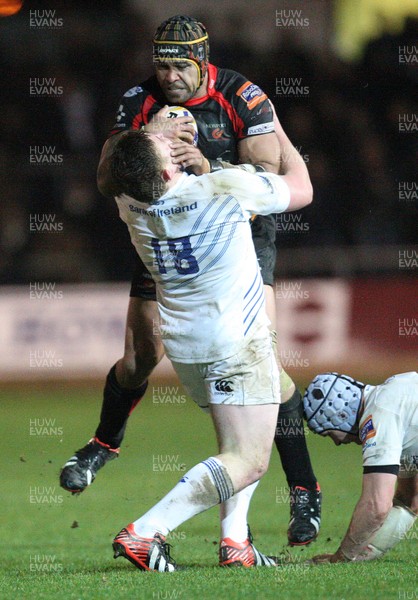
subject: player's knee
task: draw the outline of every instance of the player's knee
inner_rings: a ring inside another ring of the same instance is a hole
[[[134,354],[135,372],[145,372],[148,376],[161,360],[164,354],[163,350],[157,345],[151,344],[146,347],[136,348]]]
[[[269,462],[269,456],[265,457],[260,457],[257,459],[253,459],[247,462],[245,466],[246,485],[250,485],[263,477],[267,470]]]
[[[257,466],[256,467],[256,477],[255,482],[259,479],[263,476],[264,476],[267,471],[269,463],[269,457],[268,455],[259,461]]]
[[[149,376],[161,358],[159,356],[157,352],[153,352],[152,347],[146,352],[125,352],[122,362],[122,367],[124,383],[125,386],[132,388],[140,386]]]

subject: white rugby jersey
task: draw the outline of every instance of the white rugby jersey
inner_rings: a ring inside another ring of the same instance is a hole
[[[160,322],[153,325],[161,334],[167,355],[171,359],[182,363],[211,362],[224,359],[235,354],[249,338],[268,325],[264,304],[263,284],[252,240],[249,219],[252,214],[267,214],[285,211],[290,201],[289,187],[280,176],[269,173],[253,175],[238,169],[226,169],[198,177],[184,173],[178,182],[153,205],[145,204],[125,195],[116,198],[121,219],[127,223],[133,244],[156,283]]]
[[[400,475],[410,476],[418,471],[418,372],[409,372],[392,376],[379,386],[366,386],[364,393],[364,410],[359,425],[359,436],[363,446],[363,466],[367,467],[389,465],[400,465]]]

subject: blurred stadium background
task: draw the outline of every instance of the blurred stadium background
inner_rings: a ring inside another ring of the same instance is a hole
[[[8,540],[0,577],[1,598],[62,598],[64,590],[67,598],[229,598],[277,598],[278,584],[281,598],[371,599],[416,596],[415,533],[379,564],[332,572],[297,566],[299,558],[336,550],[361,487],[360,448],[338,449],[310,434],[307,441],[324,495],[322,532],[313,548],[286,550],[289,493],[276,453],[251,507],[252,530],[263,551],[288,552],[289,567],[278,573],[230,573],[220,578],[216,566],[217,520],[215,511],[208,511],[174,533],[175,559],[195,568],[174,581],[141,577],[131,565],[112,561],[110,546],[114,533],[178,481],[178,468],[165,473],[167,460],[182,468],[214,451],[215,443],[211,425],[184,395],[166,361],[154,374],[145,399],[132,415],[119,464],[107,467],[89,491],[75,499],[58,487],[60,465],[92,436],[97,420],[105,375],[123,350],[124,326],[134,252],[114,204],[98,194],[95,178],[100,149],[113,122],[120,95],[152,73],[151,41],[156,25],[169,16],[182,12],[202,19],[210,33],[212,62],[241,72],[267,91],[287,132],[307,162],[315,190],[314,204],[302,212],[277,217],[276,292],[281,361],[302,389],[317,370],[341,370],[375,383],[396,372],[416,369],[417,346],[418,198],[417,163],[418,3],[414,0],[193,0],[109,0],[74,2],[25,2],[20,13],[0,20],[0,64],[3,75],[0,91],[0,379],[3,433],[1,437],[3,538]],[[0,0],[0,15],[8,1]]]
[[[4,75],[1,96],[0,306],[1,378],[6,384],[26,380],[101,379],[122,351],[125,316],[134,251],[114,205],[97,192],[95,178],[98,157],[123,92],[152,74],[151,39],[157,24],[174,13],[190,13],[202,20],[210,32],[212,63],[238,70],[263,87],[273,101],[285,129],[307,162],[315,190],[314,203],[302,212],[277,217],[276,290],[282,363],[303,382],[318,368],[346,370],[360,377],[377,378],[416,367],[417,327],[417,163],[418,4],[412,0],[278,0],[178,1],[130,0],[72,3],[26,2],[18,14],[0,20],[0,62]],[[165,362],[157,377],[173,376]]]

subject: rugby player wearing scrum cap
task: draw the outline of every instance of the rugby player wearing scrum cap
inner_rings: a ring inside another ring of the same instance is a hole
[[[331,438],[337,446],[353,442],[362,445],[363,461],[363,482],[361,496],[356,506],[348,530],[335,554],[318,555],[311,560],[315,563],[326,563],[378,559],[405,537],[408,531],[414,524],[418,510],[418,375],[416,371],[392,376],[382,384],[376,386],[366,385],[347,376],[336,373],[318,374],[309,385],[304,396],[304,408],[308,426],[314,432]]]
[[[227,168],[237,168],[239,163],[252,163],[255,170],[265,170],[277,173],[280,165],[280,147],[276,131],[282,130],[271,103],[262,90],[239,73],[217,67],[209,62],[209,41],[205,26],[193,18],[179,15],[169,18],[158,27],[153,40],[154,76],[125,92],[118,109],[115,124],[103,148],[98,170],[99,191],[110,198],[116,195],[108,163],[118,134],[129,129],[142,129],[150,133],[162,133],[173,141],[173,159],[196,175]],[[154,282],[139,258],[132,282],[127,320],[124,356],[111,369],[106,380],[100,422],[94,437],[65,464],[60,477],[61,487],[78,494],[94,481],[97,471],[107,462],[118,455],[129,415],[146,391],[148,377],[164,355],[161,341],[154,328],[158,318]],[[293,424],[288,435],[283,435],[282,427],[278,426],[275,440],[290,489],[291,516],[288,532],[290,544],[307,544],[317,536],[320,524],[321,492],[312,468],[303,431],[301,395],[288,375],[281,370],[281,406],[279,419]],[[274,331],[275,327],[275,301],[273,288],[276,253],[275,244],[275,222],[273,216],[259,216],[252,221],[252,235],[262,274],[268,314]],[[168,119],[168,104],[185,106],[196,119],[199,131],[198,148],[192,144],[193,128],[188,117]],[[243,523],[235,537],[247,538]],[[311,192],[309,176],[299,183]],[[241,523],[246,522],[245,504],[241,512]],[[186,147],[181,141],[190,142]]]

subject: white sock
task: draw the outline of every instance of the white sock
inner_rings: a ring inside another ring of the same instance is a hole
[[[221,539],[229,538],[238,543],[245,541],[248,537],[247,526],[247,516],[250,503],[253,494],[259,482],[259,480],[248,486],[222,504],[220,508],[221,516]]]
[[[165,536],[171,531],[190,518],[220,503],[225,501],[233,495],[233,485],[226,469],[220,460],[210,457],[187,472],[175,487],[161,500],[144,515],[134,522],[134,530],[139,536],[150,538],[157,532]]]

